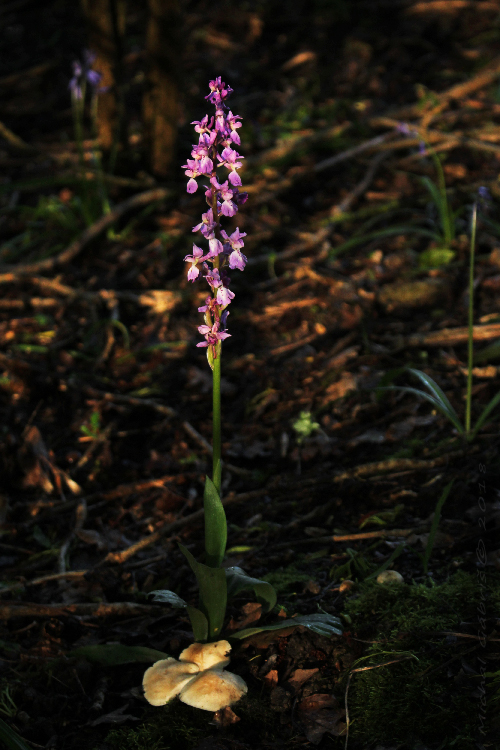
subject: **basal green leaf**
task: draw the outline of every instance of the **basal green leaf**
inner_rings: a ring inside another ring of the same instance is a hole
[[[263,612],[268,612],[275,606],[277,598],[276,592],[271,584],[249,576],[240,568],[236,566],[226,569],[227,591],[228,599],[232,598],[244,590],[253,590],[257,599],[263,606]]]
[[[275,631],[286,630],[292,627],[303,626],[316,633],[329,637],[336,635],[342,635],[343,631],[341,622],[338,618],[328,614],[317,613],[319,614],[304,615],[285,620],[273,625],[268,625],[246,629],[232,634],[231,638],[242,640],[255,634],[266,631]]]
[[[189,605],[187,607],[187,611],[192,627],[195,641],[200,642],[205,642],[208,638],[208,621],[205,615],[198,609]]]
[[[217,568],[221,565],[225,552],[227,540],[227,525],[225,511],[215,486],[207,475],[205,482],[204,498],[205,534],[205,548],[207,556],[206,563],[209,567]]]
[[[220,635],[226,610],[227,596],[227,590],[225,570],[222,568],[213,568],[198,562],[190,552],[183,545],[179,544],[179,547],[185,556],[198,581],[200,609],[207,619],[208,623],[208,638],[211,640]]]
[[[136,662],[153,663],[162,659],[168,658],[169,655],[160,651],[146,647],[134,646],[128,646],[117,644],[104,644],[98,645],[84,646],[73,650],[68,653],[68,656],[84,658],[91,662],[107,666],[114,666]]]
[[[185,601],[174,592],[169,590],[158,590],[149,592],[148,596],[153,596],[153,601],[171,604],[175,608],[184,608],[188,605]]]

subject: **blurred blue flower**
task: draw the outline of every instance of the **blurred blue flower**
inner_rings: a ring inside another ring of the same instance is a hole
[[[100,87],[100,83],[102,79],[102,74],[92,69],[92,66],[97,56],[89,50],[84,50],[83,55],[83,62],[76,60],[72,62],[73,72],[73,76],[69,83],[69,88],[74,98],[78,101],[82,100],[86,83],[88,83],[95,91],[100,92],[107,90],[107,87]]]

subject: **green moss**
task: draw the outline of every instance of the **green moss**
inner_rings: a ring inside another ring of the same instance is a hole
[[[125,728],[112,730],[108,733],[105,742],[112,750],[189,750],[201,740],[208,733],[207,726],[212,717],[211,713],[189,707],[176,699],[164,707],[148,709],[144,720],[139,727],[132,729]]]
[[[353,630],[374,641],[353,668],[370,666],[374,668],[352,674],[348,698],[351,737],[356,740],[385,743],[404,743],[404,748],[412,748],[420,742],[434,748],[452,748],[456,750],[469,750],[478,738],[478,710],[474,679],[453,680],[460,666],[460,657],[471,649],[470,641],[447,639],[441,631],[460,631],[460,622],[477,623],[479,602],[484,595],[475,575],[459,571],[443,584],[400,585],[382,586],[373,581],[360,584],[357,595],[346,602],[346,612],[352,618]],[[499,576],[492,573],[488,578],[486,598],[488,609],[498,598]],[[345,691],[346,682],[344,678],[342,685]]]
[[[281,568],[273,572],[267,574],[263,576],[263,580],[269,582],[274,588],[278,594],[286,592],[289,592],[291,586],[297,583],[310,580],[310,576],[307,575],[296,570],[295,565],[290,565],[285,568]]]
[[[213,718],[212,713],[187,706],[175,698],[168,706],[157,708],[149,708],[146,713],[146,717],[139,727],[133,729],[125,728],[111,730],[106,737],[105,746],[112,750],[189,750],[198,745],[202,738],[217,733],[215,727],[209,725]],[[240,718],[240,722],[224,730],[228,735],[259,746],[262,741],[268,740],[273,741],[279,738],[279,726],[276,721],[276,714],[272,712],[267,703],[258,698],[247,695],[234,706],[235,711]]]

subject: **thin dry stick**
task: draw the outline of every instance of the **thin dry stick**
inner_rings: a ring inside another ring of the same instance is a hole
[[[23,590],[28,586],[35,586],[42,585],[49,582],[60,580],[69,580],[82,578],[90,571],[86,570],[82,570],[80,571],[68,571],[63,573],[51,574],[34,579],[31,581],[21,581],[5,586],[0,586],[0,595],[14,591],[18,592],[18,591]]]
[[[172,191],[164,188],[157,188],[136,195],[117,205],[110,213],[105,215],[86,230],[63,251],[56,256],[31,263],[8,267],[2,267],[6,272],[10,272],[14,277],[18,277],[48,271],[72,261],[83,249],[87,245],[122,216],[129,211],[172,196]],[[3,277],[0,276],[0,283]]]
[[[89,617],[126,616],[149,615],[161,611],[157,606],[132,603],[128,602],[116,602],[112,603],[83,603],[66,605],[62,604],[38,604],[34,603],[12,604],[6,604],[0,605],[0,620],[8,620],[12,618],[35,617],[57,617],[66,616]]]
[[[317,173],[333,166],[341,162],[351,158],[365,151],[372,149],[388,140],[389,138],[394,137],[394,131],[389,131],[366,141],[356,146],[346,150],[334,156],[320,162],[314,166],[313,171]]]
[[[26,152],[33,153],[37,151],[35,149],[24,141],[18,136],[9,129],[4,123],[0,122],[0,136],[5,140],[12,146],[19,150]]]
[[[115,563],[120,564],[126,561],[143,549],[157,542],[164,536],[180,529],[193,521],[197,521],[203,517],[205,509],[201,508],[188,516],[173,522],[165,525],[148,536],[143,538],[126,549],[116,553],[109,553],[102,563]],[[256,499],[266,493],[266,489],[262,489],[236,495],[231,495],[223,499],[222,503],[224,507],[237,502]]]
[[[331,216],[335,217],[347,212],[350,208],[355,200],[365,192],[371,183],[380,165],[388,156],[387,152],[380,152],[372,160],[368,169],[364,177],[344,199],[338,204],[333,207],[331,211]]]
[[[398,348],[429,346],[443,346],[454,345],[464,343],[468,340],[468,328],[462,326],[461,328],[445,329],[428,333],[421,333],[413,334],[405,338],[400,343],[398,340]],[[473,326],[473,341],[484,341],[500,337],[500,324],[495,324],[479,325]]]
[[[93,396],[101,397],[108,401],[115,401],[119,403],[126,403],[132,406],[137,406],[142,407],[146,406],[153,409],[159,413],[171,418],[181,419],[178,412],[170,407],[159,404],[151,399],[141,399],[120,394],[116,394],[100,391],[90,387],[86,387],[85,391]],[[181,424],[184,429],[192,438],[196,440],[205,451],[212,455],[212,447],[208,441],[186,420],[182,420]],[[222,461],[222,465],[226,467],[229,471],[235,474],[246,477],[251,476],[252,472],[248,470],[238,467],[226,462]]]
[[[472,93],[488,86],[500,75],[500,57],[493,60],[481,71],[471,78],[461,83],[455,85],[443,92],[436,95],[439,103],[445,102],[447,103],[453,100],[458,100]],[[422,114],[420,101],[412,105],[399,108],[388,113],[388,116],[392,117],[398,120],[406,120],[415,117],[420,117]]]
[[[87,504],[85,498],[81,497],[78,502],[78,505],[76,509],[76,515],[74,527],[62,545],[59,552],[58,561],[59,573],[66,573],[66,555],[73,538],[82,528],[87,516]]]

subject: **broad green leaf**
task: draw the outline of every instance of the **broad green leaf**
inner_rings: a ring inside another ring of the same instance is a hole
[[[268,612],[275,606],[277,599],[276,592],[271,584],[249,576],[240,568],[236,566],[226,569],[227,591],[228,599],[232,598],[242,591],[252,589],[256,595],[257,601],[263,605],[263,612]]]
[[[174,592],[169,590],[158,590],[149,592],[148,596],[153,596],[153,601],[171,604],[175,608],[184,608],[188,605],[185,601]]]
[[[80,647],[69,652],[67,656],[84,658],[91,662],[107,666],[114,666],[136,662],[153,663],[162,659],[166,659],[169,655],[161,651],[146,647],[134,646],[128,646],[117,644],[103,644],[101,645],[93,645]]]
[[[454,483],[454,480],[451,480],[444,489],[437,503],[426,547],[423,558],[423,563],[424,575],[427,575],[428,564],[434,543],[435,536],[438,528],[442,508],[449,494]]]
[[[208,621],[205,615],[198,609],[188,604],[187,610],[191,623],[195,640],[198,642],[205,642],[208,638]]]
[[[303,626],[316,633],[329,637],[336,635],[342,635],[343,631],[341,622],[338,618],[328,614],[320,614],[315,614],[299,616],[292,619],[284,620],[277,624],[250,628],[232,634],[231,638],[242,640],[255,634],[266,631],[275,631],[286,630],[292,627]]]
[[[208,639],[213,639],[219,635],[222,629],[226,609],[227,599],[227,590],[225,570],[222,568],[213,568],[198,562],[190,552],[183,545],[179,544],[179,547],[185,556],[198,581],[200,608],[202,612],[208,620]]]
[[[207,556],[206,561],[207,566],[214,568],[219,568],[223,560],[227,541],[227,525],[225,512],[218,493],[211,479],[207,476],[205,481],[204,498],[205,534],[205,548]]]
[[[0,718],[0,743],[8,750],[31,750],[31,747],[4,721]]]
[[[493,409],[497,406],[500,401],[500,392],[498,392],[489,403],[485,408],[479,418],[473,430],[471,436],[471,440],[475,437],[478,431],[482,426]]]

